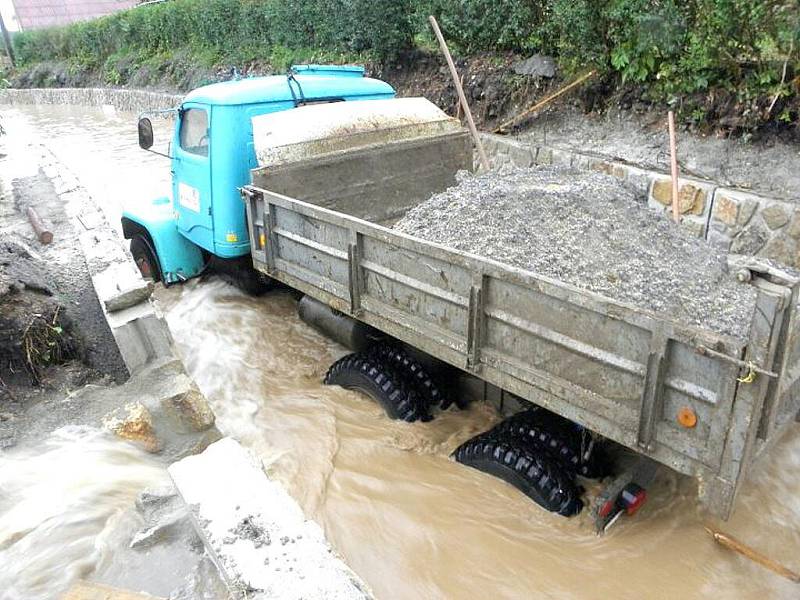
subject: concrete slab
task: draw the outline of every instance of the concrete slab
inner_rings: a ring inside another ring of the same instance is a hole
[[[127,261],[114,263],[93,277],[93,282],[99,298],[101,298],[107,312],[116,312],[136,305],[147,300],[151,296],[153,287],[152,282],[145,282],[132,262]]]
[[[301,509],[280,484],[268,478],[258,460],[232,438],[225,438],[208,447],[202,454],[185,458],[169,467],[169,472],[184,501],[192,508],[196,526],[223,578],[236,598],[297,600],[302,599],[349,600],[371,598],[368,588],[333,552],[318,525],[305,517]]]

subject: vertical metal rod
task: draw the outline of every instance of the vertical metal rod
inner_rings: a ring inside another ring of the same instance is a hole
[[[1,12],[0,14],[0,31],[2,35],[5,48],[12,67],[15,67],[15,58],[9,34],[7,30]]]
[[[463,109],[479,155],[483,168],[488,171],[490,168],[490,164],[474,122],[472,114],[462,87],[459,76],[445,40],[434,16],[429,16],[429,20],[436,36],[447,63]]]
[[[677,154],[674,111],[668,111],[668,118],[669,140],[670,145],[671,163],[672,191],[672,213],[673,219],[676,223],[680,221],[679,191]]]

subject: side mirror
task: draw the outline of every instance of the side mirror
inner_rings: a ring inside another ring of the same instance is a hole
[[[144,117],[138,120],[138,142],[141,149],[148,150],[153,146],[154,138],[153,128],[151,120],[148,118]]]

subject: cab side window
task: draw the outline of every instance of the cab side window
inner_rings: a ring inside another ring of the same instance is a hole
[[[203,109],[191,108],[183,111],[180,132],[180,147],[185,151],[189,153],[201,156],[208,156],[208,123],[207,112]]]

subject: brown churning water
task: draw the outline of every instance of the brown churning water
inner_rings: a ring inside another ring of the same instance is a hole
[[[289,293],[274,293],[260,299],[247,298],[221,282],[210,281],[162,291],[158,294],[190,371],[213,403],[223,432],[237,437],[261,456],[271,475],[281,481],[311,517],[321,523],[334,546],[381,598],[509,598],[532,597],[573,598],[797,598],[798,587],[716,546],[704,531],[693,483],[666,470],[660,474],[648,504],[634,519],[623,522],[606,537],[594,537],[586,513],[570,521],[545,512],[508,485],[449,460],[449,453],[461,442],[494,423],[498,417],[492,408],[477,404],[465,412],[447,411],[431,422],[410,424],[388,420],[379,406],[359,394],[323,387],[320,382],[328,366],[345,351],[307,327],[296,317],[296,301]],[[744,489],[734,519],[723,527],[771,555],[791,562],[800,547],[800,479],[793,474],[800,465],[800,440],[795,429],[760,465]]]
[[[491,426],[499,418],[491,407],[474,404],[467,412],[447,411],[428,424],[389,421],[375,403],[357,394],[321,385],[326,368],[346,351],[298,321],[295,298],[284,291],[253,300],[216,280],[158,290],[157,295],[190,372],[213,404],[220,428],[255,451],[311,517],[322,525],[331,542],[381,599],[459,598],[798,598],[799,587],[715,545],[704,531],[693,482],[664,469],[650,491],[650,500],[634,519],[623,521],[607,537],[594,537],[586,514],[570,520],[548,514],[507,484],[453,462],[448,455],[460,442]],[[13,109],[34,128],[48,126],[53,147],[98,198],[112,187],[114,173],[98,174],[97,161],[117,160],[124,176],[138,172],[138,180],[167,189],[168,163],[146,159],[136,146],[133,115],[109,115],[93,109],[70,108],[61,110]],[[740,497],[733,519],[722,528],[796,570],[800,566],[800,432],[797,426],[756,466]],[[146,195],[150,189],[117,188],[110,212],[122,201]]]

